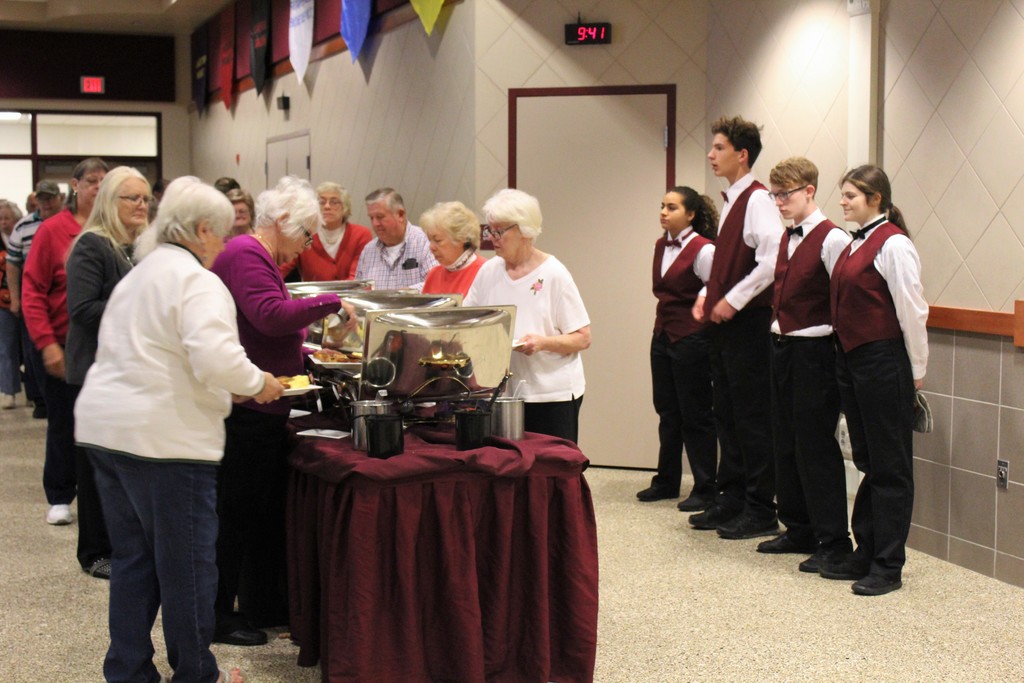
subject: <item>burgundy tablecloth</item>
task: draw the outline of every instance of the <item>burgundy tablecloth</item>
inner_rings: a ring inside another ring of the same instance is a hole
[[[598,571],[596,527],[590,490],[582,473],[589,461],[571,442],[531,433],[520,443],[493,439],[485,449],[455,452],[452,431],[406,430],[404,455],[377,461],[352,448],[350,439],[303,438],[292,452],[287,520],[292,637],[300,644],[299,665],[310,666],[320,662],[324,681],[364,683],[434,681],[487,682],[575,682],[593,680],[598,606]]]

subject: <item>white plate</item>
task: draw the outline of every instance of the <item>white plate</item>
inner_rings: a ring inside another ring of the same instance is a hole
[[[307,386],[285,389],[282,396],[288,397],[301,396],[311,391],[323,388],[319,385],[311,384]]]

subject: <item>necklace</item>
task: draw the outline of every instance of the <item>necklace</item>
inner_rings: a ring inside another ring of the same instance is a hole
[[[343,229],[332,230],[322,229],[319,231],[319,235],[323,243],[327,246],[333,246],[339,243],[343,236]]]
[[[252,234],[266,249],[271,256],[272,260],[276,259],[274,251],[269,242],[258,233],[254,232]]]

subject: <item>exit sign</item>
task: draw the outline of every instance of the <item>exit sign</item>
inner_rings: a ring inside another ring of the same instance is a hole
[[[83,94],[105,94],[105,77],[99,76],[82,76],[80,79],[80,92]]]

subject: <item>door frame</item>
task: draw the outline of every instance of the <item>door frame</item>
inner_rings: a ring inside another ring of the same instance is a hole
[[[518,138],[517,121],[518,99],[532,97],[605,96],[665,94],[666,98],[665,139],[666,157],[666,189],[675,186],[676,146],[676,84],[663,84],[657,85],[605,86],[577,87],[529,88],[513,88],[508,90],[508,187],[517,188],[517,144]]]

